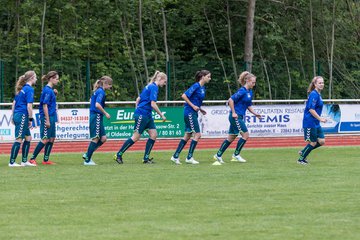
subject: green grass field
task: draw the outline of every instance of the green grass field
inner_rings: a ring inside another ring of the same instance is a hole
[[[141,163],[142,153],[136,152],[125,153],[124,165],[117,165],[112,159],[112,153],[95,153],[93,159],[100,165],[96,166],[82,166],[81,154],[54,154],[51,159],[57,162],[57,166],[39,166],[35,168],[7,168],[8,155],[0,155],[0,179],[1,183],[0,212],[0,239],[177,239],[346,239],[360,239],[359,223],[360,209],[360,190],[359,157],[360,147],[325,147],[313,152],[309,157],[311,164],[304,166],[296,163],[298,149],[292,148],[264,149],[245,149],[241,155],[249,161],[244,164],[229,162],[232,150],[227,151],[223,157],[227,164],[220,166],[211,166],[214,150],[197,151],[194,158],[200,161],[199,165],[173,165],[169,160],[171,152],[154,152],[153,156],[158,164],[146,165]],[[186,156],[182,153],[181,160]]]

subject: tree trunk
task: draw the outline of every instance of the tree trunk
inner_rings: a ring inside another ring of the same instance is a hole
[[[127,35],[128,39],[129,47],[129,53],[130,55],[132,51],[132,56],[135,56],[131,59],[133,59],[134,66],[134,70],[136,74],[138,83],[140,82],[141,89],[145,88],[144,87],[144,82],[142,79],[142,74],[137,66],[138,65],[137,60],[138,59],[137,56],[136,50],[132,36],[132,34],[128,34],[128,29],[130,29],[129,24],[126,18],[124,18],[123,22],[125,31]]]
[[[147,65],[146,54],[144,44],[144,39],[142,25],[142,0],[139,0],[139,31],[141,44],[142,56],[144,65],[145,75],[147,80],[149,79],[149,75]]]
[[[233,52],[232,40],[232,36],[230,16],[229,12],[230,12],[229,6],[229,2],[230,1],[226,0],[227,14],[227,18],[228,34],[230,50],[232,61],[233,69],[235,77],[235,81],[237,85],[238,88],[239,86],[239,82],[237,80],[238,76],[237,71],[235,60]]]
[[[44,2],[44,4],[43,13],[41,27],[41,41],[40,45],[41,49],[41,76],[45,75],[44,74],[44,30],[45,24],[46,8],[46,0]],[[43,87],[43,82],[42,85]]]
[[[269,99],[272,100],[271,86],[269,76],[267,69],[266,63],[263,57],[262,52],[259,45],[258,41],[256,39],[256,42],[259,53],[263,66],[265,75],[267,80],[269,95]]]
[[[282,52],[284,56],[284,58],[286,65],[288,75],[289,83],[289,88],[288,99],[291,99],[292,82],[292,80],[289,67],[287,58],[285,52],[281,43],[280,41],[279,43],[282,50]]]
[[[215,52],[217,57],[220,62],[221,66],[223,70],[225,81],[227,84],[228,89],[230,97],[232,93],[231,92],[230,86],[228,81],[226,71],[222,60],[220,56],[219,55],[216,44],[213,32],[206,12],[206,10],[204,7],[204,14],[207,21],[208,26],[210,31],[211,37],[213,44]]]
[[[298,46],[299,56],[300,66],[304,81],[306,78],[306,76],[304,68],[303,61],[302,52],[301,39],[299,31],[299,24],[300,24],[298,19],[296,18],[294,18],[294,21],[296,21],[296,31],[299,44],[296,46]]]
[[[169,57],[168,47],[167,38],[167,28],[166,17],[165,13],[164,8],[161,8],[162,16],[163,20],[164,36],[164,42],[166,58],[166,71],[168,75],[169,75],[169,70],[171,69],[168,69]],[[166,87],[166,91],[165,98],[166,102],[168,99],[169,91],[168,87]],[[169,79],[170,76],[168,76]],[[171,82],[167,83],[170,84],[170,83]]]
[[[19,48],[20,30],[20,0],[17,0],[16,3],[16,12],[17,26],[16,31],[17,29],[16,35],[17,33],[17,40],[16,53],[16,57],[15,74],[15,78],[17,81],[18,77],[18,73],[19,55]]]
[[[150,25],[152,33],[152,36],[154,44],[154,65],[157,69],[158,65],[158,45],[157,43],[156,36],[154,28],[152,11],[149,11],[151,16],[150,17]]]
[[[247,22],[246,25],[245,45],[244,56],[244,60],[246,64],[246,68],[250,73],[252,70],[253,48],[254,26],[254,20],[255,8],[256,0],[248,0]]]
[[[138,80],[135,67],[132,56],[131,49],[130,45],[129,44],[127,36],[127,32],[125,29],[125,27],[122,19],[120,15],[120,24],[122,32],[124,36],[124,39],[128,55],[130,63],[131,68],[133,75],[134,82],[137,94],[138,97],[140,94],[139,86],[138,81]]]
[[[329,71],[329,94],[328,98],[330,99],[332,98],[333,80],[333,61],[334,53],[335,35],[335,19],[336,1],[334,0],[333,3],[333,7],[332,24],[332,29],[331,46],[330,54]]]
[[[310,0],[310,30],[311,40],[313,60],[313,77],[317,76],[316,75],[316,62],[315,49],[314,44],[313,27],[313,15],[312,0]]]

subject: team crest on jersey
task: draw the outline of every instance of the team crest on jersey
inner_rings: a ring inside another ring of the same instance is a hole
[[[251,98],[251,94],[249,93],[247,94],[248,98]]]

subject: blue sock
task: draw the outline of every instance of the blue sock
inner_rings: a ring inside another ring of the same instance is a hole
[[[181,152],[187,143],[188,142],[183,139],[181,139],[175,152],[173,156],[174,158],[178,158]]]
[[[100,139],[97,143],[95,151],[101,146],[102,146],[104,142],[103,143]]]
[[[313,150],[317,148],[323,146],[318,142],[317,142],[313,149]]]
[[[17,142],[14,142],[12,146],[10,158],[10,164],[13,164],[15,161],[17,157],[20,147],[21,143]]]
[[[26,141],[26,139],[23,143],[22,148],[22,162],[26,162],[27,160],[30,147],[30,141]]]
[[[306,158],[308,155],[314,148],[312,145],[309,144],[308,143],[302,151],[302,153],[299,159],[301,161],[305,159],[306,159]]]
[[[53,142],[49,142],[45,145],[44,156],[44,160],[46,163],[49,159],[50,154],[53,146]]]
[[[88,162],[90,161],[94,151],[96,150],[97,144],[98,143],[96,143],[92,141],[91,141],[88,147],[87,154],[86,153],[87,159],[84,161]]]
[[[150,138],[149,138],[146,144],[146,146],[144,156],[144,161],[147,161],[149,158],[150,153],[155,142],[155,140],[154,140]]]
[[[117,154],[117,156],[122,156],[125,151],[132,146],[135,142],[130,138],[128,138],[124,143],[120,149]]]
[[[231,143],[231,141],[230,143],[227,139],[225,140],[224,141],[221,146],[217,153],[217,156],[219,157],[223,156],[222,155],[229,146]]]
[[[193,153],[195,149],[198,142],[194,140],[192,140],[191,143],[188,154],[187,159],[191,159],[193,157]]]
[[[235,156],[236,154],[236,156],[240,154],[241,150],[245,144],[246,142],[247,141],[242,138],[240,138],[237,144],[236,149],[234,153]]]
[[[45,145],[45,144],[40,141],[37,145],[35,149],[33,154],[32,155],[31,159],[36,159],[36,158],[41,151],[42,149]]]

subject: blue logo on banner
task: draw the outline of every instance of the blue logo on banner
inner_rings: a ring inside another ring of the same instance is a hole
[[[340,129],[340,131],[350,131],[348,132],[360,131],[360,122],[341,122]]]

